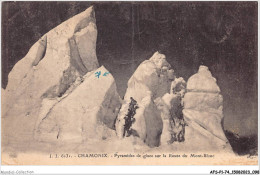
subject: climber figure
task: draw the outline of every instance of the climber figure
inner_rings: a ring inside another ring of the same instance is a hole
[[[177,137],[178,142],[184,142],[185,140],[185,136],[184,138],[185,134],[185,126],[187,126],[186,122],[185,122],[183,118],[180,122],[181,130],[178,134]]]
[[[170,142],[176,142],[174,141],[180,142],[184,142],[185,140],[185,126],[187,126],[182,113],[183,109],[183,98],[186,90],[186,83],[182,77],[178,78],[177,78],[172,82],[171,87],[171,94],[175,95],[174,96],[171,110],[170,115],[171,113],[170,121],[171,129],[172,127],[171,134],[172,136]]]
[[[172,118],[174,119],[169,122],[171,122],[172,132],[172,137],[169,143],[171,144],[172,143],[176,141],[179,142],[184,142],[185,140],[185,126],[187,126],[187,125],[183,118],[182,119],[176,118]]]
[[[136,112],[136,108],[137,109],[139,108],[137,104],[137,101],[135,100],[131,97],[130,96],[130,101],[131,99],[129,106],[127,115],[124,117],[125,121],[124,129],[123,138],[124,136],[129,137],[131,135],[132,131],[131,126],[133,125],[131,124],[135,122],[134,114],[135,116]]]

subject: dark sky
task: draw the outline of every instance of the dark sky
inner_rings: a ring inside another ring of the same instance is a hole
[[[140,63],[151,56],[156,50],[166,55],[167,60],[171,64],[177,75],[182,76],[187,81],[190,76],[197,72],[199,65],[204,65],[208,66],[221,89],[224,99],[224,128],[242,135],[257,134],[257,70],[258,66],[257,55],[257,2],[135,2],[22,2],[2,2],[2,88],[6,87],[8,74],[16,62],[25,56],[29,49],[41,36],[67,19],[83,11],[91,5],[94,5],[98,30],[97,55],[100,65],[104,65],[115,77],[119,93],[123,98],[128,80]]]

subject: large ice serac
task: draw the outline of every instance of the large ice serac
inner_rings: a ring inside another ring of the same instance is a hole
[[[35,135],[35,139],[45,142],[65,141],[74,142],[79,142],[87,141],[87,139],[105,139],[115,132],[111,129],[114,129],[115,120],[121,104],[120,97],[119,97],[114,79],[110,73],[105,76],[100,76],[98,79],[96,72],[107,73],[109,72],[103,67],[89,73],[83,78],[83,82],[79,85],[66,97],[62,99],[57,103],[54,104],[51,109],[47,110],[47,114],[44,109],[49,107],[43,104],[37,123]]]
[[[194,141],[192,144],[194,145],[202,143],[206,146],[211,147],[211,150],[231,150],[230,146],[222,128],[223,110],[222,112],[223,104],[223,99],[220,93],[220,89],[217,84],[216,80],[206,66],[200,66],[198,73],[190,77],[187,83],[187,92],[184,97],[184,108],[183,112],[185,120],[188,124],[186,135],[188,143],[194,136],[195,131],[197,133],[196,138],[201,141]],[[200,148],[200,146],[197,147]]]
[[[124,97],[124,102],[119,113],[116,124],[116,129],[117,135],[121,138],[126,136],[126,132],[140,138],[150,147],[159,146],[160,142],[160,136],[162,132],[163,125],[161,115],[160,117],[160,112],[155,105],[154,100],[158,97],[162,97],[165,93],[169,93],[170,91],[171,82],[174,78],[174,72],[171,68],[170,64],[166,60],[164,55],[157,52],[149,59],[141,63],[128,82],[128,87],[126,93]],[[135,105],[132,104],[136,101]]]
[[[99,67],[99,64],[96,55],[96,46],[97,32],[93,7],[91,7],[81,13],[69,19],[47,33],[33,45],[25,57],[16,64],[8,76],[8,84],[3,97],[4,102],[3,109],[3,136],[8,143],[14,141],[20,140],[25,143],[28,143],[33,137],[35,123],[42,103],[45,98],[57,100],[57,98],[61,98],[72,88],[71,85],[78,79],[86,74],[87,72],[95,70]]]
[[[21,93],[26,90],[33,94],[36,97],[41,97],[45,93],[49,93],[46,95],[59,96],[67,89],[66,85],[75,80],[77,76],[83,75],[89,71],[96,70],[99,66],[96,54],[96,44],[97,32],[93,8],[92,7],[61,24],[47,33],[37,42],[32,46],[27,55],[16,64],[10,73],[8,79],[7,91],[14,91],[18,93]],[[35,86],[37,86],[37,91],[33,91]],[[42,86],[38,86],[39,81]]]

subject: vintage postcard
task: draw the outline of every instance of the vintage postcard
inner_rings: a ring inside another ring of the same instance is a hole
[[[1,145],[2,165],[258,165],[258,160],[258,50],[258,2],[109,2],[61,2],[25,2],[2,2],[2,71],[1,110]]]

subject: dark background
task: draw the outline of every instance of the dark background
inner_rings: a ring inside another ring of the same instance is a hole
[[[127,81],[141,62],[146,59],[150,58],[155,51],[165,54],[168,61],[172,66],[178,76],[182,76],[187,81],[190,76],[197,72],[199,65],[207,65],[215,78],[224,96],[224,111],[225,119],[223,125],[225,130],[229,130],[232,138],[236,135],[257,141],[257,77],[258,64],[257,57],[257,2],[2,2],[2,88],[5,88],[8,80],[8,75],[15,63],[24,57],[30,48],[41,36],[67,19],[83,11],[91,5],[94,5],[98,30],[97,49],[97,55],[100,65],[104,65],[115,77],[119,93],[123,98],[127,85]],[[248,140],[243,142],[247,145]]]

